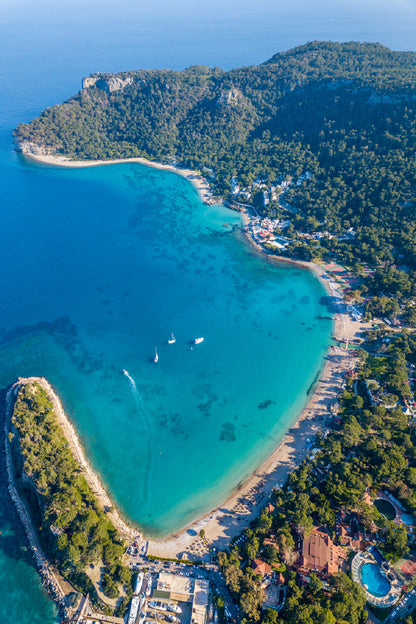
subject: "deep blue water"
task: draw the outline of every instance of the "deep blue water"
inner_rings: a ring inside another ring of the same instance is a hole
[[[310,275],[289,268],[277,269],[254,257],[234,230],[223,223],[238,223],[238,216],[223,210],[203,207],[191,186],[179,177],[133,165],[66,171],[24,165],[12,151],[11,130],[21,121],[32,119],[45,107],[66,99],[78,90],[82,77],[92,72],[155,67],[181,68],[194,64],[216,65],[226,68],[262,62],[276,52],[315,39],[379,41],[395,49],[415,49],[415,2],[328,2],[216,1],[196,7],[194,2],[81,1],[67,2],[0,1],[0,282],[2,297],[0,312],[0,380],[3,388],[21,374],[46,374],[58,390],[81,435],[89,455],[126,513],[154,532],[166,532],[218,500],[236,480],[248,473],[271,449],[305,400],[305,393],[320,364],[331,327],[315,317],[322,311],[320,287]],[[0,624],[52,624],[55,619],[53,605],[41,591],[4,488],[0,486]],[[135,380],[139,394],[135,394],[120,369],[127,368]],[[206,341],[192,352],[188,340],[202,334]],[[150,360],[156,343],[161,358],[156,368]],[[178,341],[173,347],[164,344],[173,329]],[[270,400],[269,408],[260,411],[257,405]]]

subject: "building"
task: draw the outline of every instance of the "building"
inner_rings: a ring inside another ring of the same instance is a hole
[[[194,594],[194,579],[190,577],[173,574],[161,571],[158,578],[157,585],[153,592],[153,597],[156,598],[166,600],[173,600],[181,602],[191,602]]]
[[[266,576],[271,576],[272,572],[271,566],[262,560],[258,559],[254,559],[252,563],[252,567],[256,575],[261,575],[262,579]]]
[[[207,580],[195,579],[194,591],[192,607],[191,624],[206,624],[207,622],[208,607],[209,595],[209,583]]]
[[[198,579],[191,577],[168,573],[163,571],[159,573],[156,587],[153,592],[152,598],[164,601],[168,601],[172,600],[178,602],[187,603],[190,605],[184,611],[180,618],[181,624],[203,624],[207,624],[208,620],[209,590],[209,581],[204,579]],[[189,608],[191,611],[190,623],[189,618],[185,613],[189,613]]]
[[[309,536],[303,537],[301,552],[295,566],[300,574],[307,575],[313,572],[326,576],[330,576],[338,572],[340,566],[345,557],[345,551],[340,547],[335,545],[327,533],[316,528],[314,528]]]

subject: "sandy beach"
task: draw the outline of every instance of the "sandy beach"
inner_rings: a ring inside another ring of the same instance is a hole
[[[288,474],[307,456],[315,435],[325,429],[333,407],[345,382],[345,372],[355,366],[352,353],[338,346],[331,346],[327,353],[321,373],[306,405],[296,421],[267,460],[243,483],[238,486],[225,500],[219,502],[217,507],[168,538],[161,540],[146,539],[139,530],[125,522],[117,511],[111,511],[110,516],[112,521],[126,540],[136,539],[142,546],[146,545],[148,554],[164,557],[181,557],[191,559],[204,559],[208,554],[207,544],[198,534],[203,528],[208,543],[218,549],[225,548],[231,539],[242,532],[257,515],[267,502],[273,489],[284,482]],[[287,262],[311,271],[316,275],[333,301],[336,310],[334,333],[338,341],[350,341],[368,327],[365,323],[352,321],[344,307],[337,283],[317,264],[297,261],[268,254],[247,235],[248,240],[267,262]],[[90,485],[104,509],[110,509],[112,505],[110,498],[99,477],[87,462],[81,445],[72,424],[65,414],[58,397],[45,379],[38,380],[48,393],[57,412],[59,420],[71,447]],[[105,161],[73,161],[57,156],[37,155],[32,158],[38,162],[54,166],[79,167],[102,165],[126,162],[136,162],[162,169],[167,169],[188,178],[198,190],[202,199],[211,197],[208,182],[195,172],[150,162],[140,158]],[[248,215],[242,212],[243,220],[248,224]]]
[[[128,163],[137,163],[152,167],[157,169],[170,171],[182,176],[189,180],[193,185],[197,191],[202,201],[207,204],[216,203],[213,199],[211,188],[209,182],[199,173],[190,169],[177,167],[172,165],[167,165],[151,161],[140,157],[132,158],[108,160],[75,161],[63,156],[44,154],[23,154],[26,160],[53,166],[62,167],[79,168],[117,164]]]
[[[308,455],[311,442],[318,433],[326,429],[327,421],[331,416],[331,410],[345,384],[345,373],[354,367],[354,356],[347,350],[338,346],[330,346],[318,379],[307,403],[296,421],[267,460],[243,483],[213,510],[201,518],[191,523],[174,535],[164,540],[148,540],[148,550],[150,554],[166,557],[185,557],[191,559],[203,559],[207,551],[206,542],[199,537],[199,531],[203,528],[208,543],[219,550],[227,547],[231,539],[240,534],[259,513],[268,501],[274,488],[283,483],[290,472]],[[339,342],[349,342],[369,328],[368,324],[351,319],[342,302],[342,295],[338,289],[338,284],[318,264],[298,261],[268,253],[247,234],[247,240],[253,247],[267,262],[292,264],[313,272],[333,301],[335,311],[334,336]],[[249,222],[249,216],[242,210],[241,215],[246,226]]]
[[[117,509],[113,507],[113,504],[105,488],[96,472],[92,469],[85,456],[82,446],[71,422],[64,411],[60,400],[50,384],[45,378],[37,377],[30,377],[28,378],[19,378],[15,385],[19,386],[32,383],[37,383],[45,390],[51,402],[59,424],[62,429],[67,440],[72,453],[79,465],[86,480],[104,511],[105,511],[113,524],[119,531],[123,538],[130,541],[140,535],[139,531],[135,528],[127,523],[120,515]]]

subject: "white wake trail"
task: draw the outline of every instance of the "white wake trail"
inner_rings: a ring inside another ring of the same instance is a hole
[[[152,454],[151,452],[152,446],[152,426],[151,419],[145,407],[143,398],[138,389],[134,378],[129,374],[127,370],[123,370],[123,373],[127,378],[130,384],[133,395],[134,396],[138,412],[144,416],[148,437],[147,462],[147,467],[143,484],[143,497],[145,502],[148,502],[150,495],[150,478]]]

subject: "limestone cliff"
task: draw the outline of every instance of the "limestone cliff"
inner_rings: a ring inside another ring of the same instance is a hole
[[[131,75],[121,74],[114,75],[110,74],[104,74],[96,73],[82,79],[82,88],[87,89],[94,86],[108,93],[123,90],[129,85],[133,83],[133,78]]]
[[[30,156],[31,155],[46,155],[54,153],[56,151],[51,147],[41,146],[36,143],[32,141],[26,140],[20,140],[22,141],[15,140],[15,147],[17,152]]]

